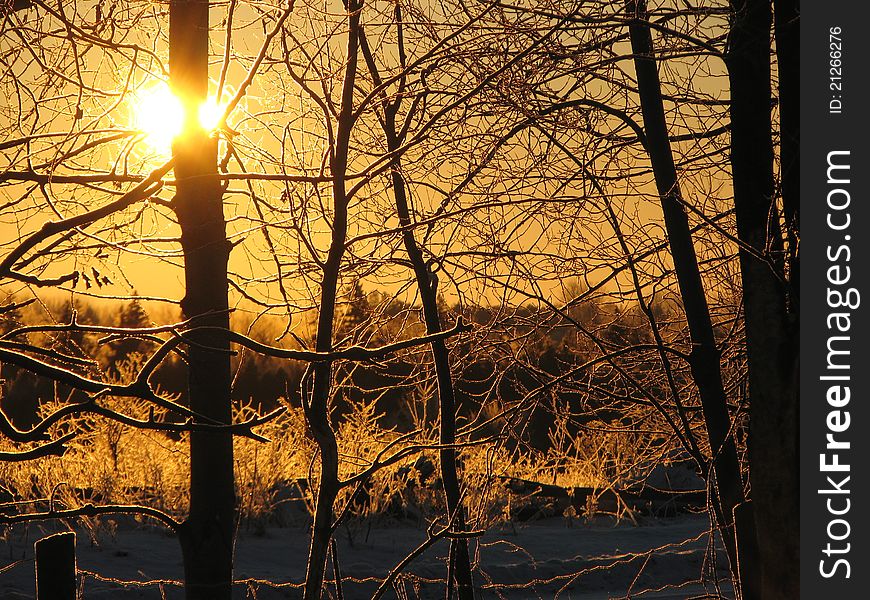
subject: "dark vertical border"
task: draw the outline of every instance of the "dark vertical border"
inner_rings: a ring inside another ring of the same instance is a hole
[[[870,597],[870,532],[867,527],[870,478],[870,332],[867,313],[870,308],[870,184],[870,163],[868,131],[870,104],[867,82],[870,70],[870,29],[866,16],[870,9],[862,2],[812,0],[801,2],[801,305],[801,597],[808,599],[857,599]],[[849,170],[835,169],[830,173],[837,182],[828,181],[828,155],[833,151],[849,152],[830,157],[839,165],[849,164]],[[848,471],[823,471],[820,458],[831,464],[836,453],[839,464],[849,466]],[[837,41],[831,37],[831,28],[841,28],[840,66],[836,66]],[[849,448],[827,448],[828,434],[838,443],[849,443]],[[839,293],[852,300],[852,306],[836,306]],[[831,113],[831,100],[843,102],[840,112]],[[841,381],[821,379],[832,375],[849,377]],[[832,210],[827,203],[829,193],[834,205],[847,207]],[[836,386],[849,386],[849,402],[845,403],[845,390]],[[837,231],[828,225],[843,226],[848,217],[849,226]],[[842,368],[829,368],[828,358]],[[829,354],[829,346],[835,350],[850,353]],[[848,325],[848,332],[837,329]]]

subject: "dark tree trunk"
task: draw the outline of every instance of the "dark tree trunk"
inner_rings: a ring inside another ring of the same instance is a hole
[[[727,58],[731,92],[732,169],[738,237],[751,251],[741,248],[740,256],[749,366],[750,416],[750,476],[757,534],[762,560],[762,597],[766,600],[799,598],[798,415],[798,339],[796,304],[790,304],[786,275],[778,268],[783,262],[769,251],[782,246],[778,219],[771,228],[771,215],[775,215],[771,112],[770,51],[771,8],[769,0],[732,0],[732,21]],[[793,66],[794,38],[782,40],[784,85],[783,142],[791,148],[796,138],[795,110],[796,95]],[[783,171],[784,215],[797,224],[797,203],[793,149],[783,151],[783,159],[790,162]],[[789,27],[798,27],[786,19],[795,9],[778,9],[784,19],[779,24],[777,42]]]
[[[690,362],[691,371],[700,396],[712,456],[712,468],[718,496],[717,518],[729,559],[735,584],[739,582],[733,510],[744,501],[743,485],[734,437],[730,434],[731,422],[720,370],[720,354],[716,346],[714,332],[687,217],[683,203],[668,134],[660,84],[644,0],[627,0],[627,9],[634,17],[629,26],[644,124],[645,144],[651,160],[657,189],[660,195],[668,240],[692,343]],[[752,598],[752,582],[744,582],[744,599]]]
[[[334,214],[330,247],[322,271],[321,293],[316,342],[316,351],[329,353],[333,348],[333,330],[338,286],[347,233],[349,200],[345,178],[347,170],[350,134],[353,126],[353,95],[356,78],[359,41],[361,3],[351,0],[345,5],[349,14],[347,58],[336,137],[330,163],[333,180],[333,204]],[[313,387],[306,411],[307,420],[320,451],[320,477],[304,591],[304,600],[321,600],[327,556],[332,533],[334,505],[339,490],[337,441],[329,417],[329,402],[332,380],[332,364],[328,360],[315,364],[313,371]]]
[[[774,0],[775,35],[779,86],[780,179],[784,221],[788,246],[787,264],[788,268],[788,293],[791,310],[797,315],[799,308],[799,233],[800,193],[800,16],[798,0]]]
[[[186,293],[181,305],[185,318],[206,315],[197,321],[198,325],[229,329],[227,267],[230,246],[227,237],[222,202],[222,190],[216,176],[216,143],[198,125],[198,107],[206,99],[208,86],[208,0],[173,0],[170,5],[170,74],[173,91],[184,101],[186,117],[185,130],[173,145],[177,189],[173,204],[181,229],[181,242],[184,255]],[[183,552],[186,596],[189,600],[229,600],[231,593],[235,499],[232,438],[230,433],[192,432],[190,436],[191,466],[189,515],[179,532]],[[216,333],[193,332],[189,335],[194,344],[188,346],[190,408],[209,422],[231,423],[229,343],[226,336]]]
[[[404,245],[414,272],[423,308],[423,313],[428,335],[443,331],[437,303],[437,277],[433,269],[428,266],[414,235],[406,187],[402,175],[400,149],[405,140],[395,120],[402,104],[402,91],[406,83],[403,76],[398,82],[399,92],[391,103],[384,93],[382,99],[384,114],[382,123],[388,150],[393,156],[390,166],[391,181]],[[443,339],[436,339],[431,345],[438,387],[439,407],[439,443],[445,446],[456,444],[456,399],[450,367],[449,352]],[[448,561],[447,598],[452,598],[454,583],[460,600],[474,600],[474,587],[467,538],[452,538]],[[464,510],[462,504],[455,448],[443,448],[438,455],[449,516],[454,519],[454,531],[462,533],[465,529]],[[364,33],[360,39],[360,47],[376,86],[381,86],[382,81]],[[406,67],[401,5],[397,3],[394,9],[396,24],[398,28],[398,53],[402,69]]]
[[[434,274],[427,265],[422,253],[415,240],[405,186],[402,178],[400,159],[396,157],[391,166],[391,178],[400,224],[403,228],[403,242],[412,265],[420,294],[428,334],[440,333],[442,329],[437,303],[437,288],[434,284]],[[438,387],[440,428],[439,433],[439,443],[446,446],[456,443],[456,424],[455,420],[456,404],[448,351],[444,339],[440,338],[431,343]],[[442,448],[439,454],[442,479],[449,516],[454,517],[455,531],[460,532],[466,528],[460,490],[455,448]],[[451,540],[452,549],[451,553],[453,572],[459,600],[474,600],[474,591],[467,540],[463,537]],[[386,110],[384,127],[390,152],[398,151],[401,142],[396,135],[395,108],[389,105]],[[449,580],[448,587],[454,584]]]

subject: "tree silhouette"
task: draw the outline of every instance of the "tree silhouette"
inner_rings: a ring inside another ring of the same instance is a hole
[[[414,559],[445,538],[451,543],[442,578],[446,597],[475,598],[488,575],[475,541],[513,490],[533,491],[527,512],[540,513],[547,497],[592,515],[596,499],[612,493],[619,514],[634,514],[629,496],[646,493],[645,480],[665,464],[688,461],[707,484],[709,516],[723,540],[735,594],[744,598],[793,597],[797,546],[796,470],[798,249],[795,2],[747,2],[697,7],[654,3],[444,2],[283,2],[55,3],[38,0],[2,5],[1,143],[0,356],[3,366],[2,461],[25,464],[88,448],[85,438],[111,420],[113,463],[122,471],[119,431],[140,430],[189,443],[189,491],[177,505],[96,502],[91,491],[70,489],[59,503],[42,487],[0,517],[4,523],[121,513],[155,518],[177,534],[183,551],[187,598],[229,598],[232,593],[239,459],[250,441],[306,451],[306,465],[267,492],[277,497],[292,485],[313,512],[303,597],[318,600],[329,590],[328,561],[342,584],[336,528],[361,514],[397,504],[402,493],[426,497],[427,539],[393,566],[373,594],[384,594]],[[168,84],[177,100],[159,107],[156,130],[180,121],[166,148],[142,121],[145,105]],[[757,537],[762,575],[760,593],[748,564]],[[771,120],[772,77],[779,85],[779,121]],[[255,386],[268,367],[268,396]],[[200,115],[208,109],[218,113],[207,126]],[[163,385],[182,371],[186,384]]]

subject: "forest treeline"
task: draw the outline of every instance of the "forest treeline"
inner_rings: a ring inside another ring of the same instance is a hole
[[[460,419],[466,424],[485,422],[522,402],[524,394],[542,380],[564,377],[599,355],[599,350],[577,328],[594,330],[600,343],[621,348],[637,346],[639,356],[655,342],[652,332],[637,303],[587,300],[569,309],[564,319],[534,307],[450,306],[441,298],[443,314],[463,317],[482,334],[474,340],[459,343],[454,350],[462,358],[454,367]],[[499,417],[477,433],[477,438],[507,434],[513,447],[521,454],[547,453],[556,435],[568,433],[575,437],[585,425],[586,435],[602,428],[630,426],[637,408],[631,399],[613,401],[618,378],[611,370],[599,369],[581,386],[564,386],[522,408],[524,416],[513,429],[501,430],[506,421]],[[354,365],[341,374],[342,394],[330,412],[337,424],[358,406],[371,405],[381,427],[405,433],[422,424],[435,429],[438,410],[431,395],[420,404],[419,387],[431,384],[431,357],[417,350],[388,361]],[[79,298],[72,302],[55,298],[6,311],[0,317],[0,337],[52,319],[58,326],[81,325],[133,330],[177,322],[180,316],[173,308],[141,301],[135,297],[118,307]],[[300,386],[306,364],[239,349],[232,355],[232,399],[265,413],[285,404],[301,407]],[[135,371],[134,366],[154,351],[156,342],[145,335],[115,336],[75,329],[66,331],[29,333],[30,337],[45,337],[34,342],[61,353],[88,359],[93,372],[123,384]],[[357,283],[342,308],[336,335],[377,345],[423,333],[419,325],[408,325],[408,315],[421,309],[375,290],[367,292]],[[39,423],[42,404],[85,402],[88,394],[5,362],[0,369],[0,406],[16,427],[25,430]],[[267,315],[252,319],[246,311],[236,311],[231,318],[234,327],[266,345],[282,336],[288,347],[312,346],[313,340],[283,336],[284,321]],[[158,389],[186,405],[187,371],[182,354],[170,355],[155,371],[151,379]],[[655,379],[661,366],[650,356],[631,363],[636,377]],[[667,431],[639,433],[637,444],[669,447]],[[659,324],[680,320],[666,301],[653,306]],[[690,379],[684,369],[677,373],[681,386],[689,385]],[[675,450],[670,460],[688,459]],[[659,460],[651,458],[645,468],[652,469]],[[5,305],[17,305],[14,296],[4,301]],[[642,475],[644,465],[639,465],[635,476]],[[738,363],[746,358],[737,356],[732,359]]]

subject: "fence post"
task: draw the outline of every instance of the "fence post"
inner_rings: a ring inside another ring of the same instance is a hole
[[[49,536],[35,542],[36,576],[36,600],[76,600],[76,579],[75,532],[65,532]]]

